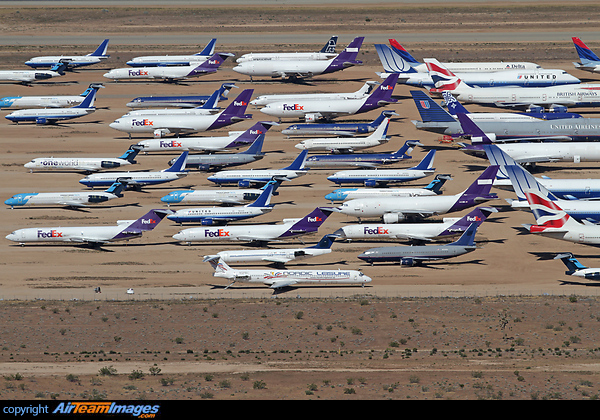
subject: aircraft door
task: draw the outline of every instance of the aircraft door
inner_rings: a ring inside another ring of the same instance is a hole
[[[584,242],[585,238],[584,234],[582,233],[580,233],[579,236],[579,242]]]

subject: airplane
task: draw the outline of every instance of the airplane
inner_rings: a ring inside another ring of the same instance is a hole
[[[53,67],[59,63],[65,63],[69,69],[72,68],[81,67],[96,64],[111,57],[107,53],[107,48],[109,39],[105,39],[94,52],[83,56],[70,55],[50,56],[42,56],[34,57],[24,63],[33,68]]]
[[[309,171],[305,167],[305,163],[308,151],[303,150],[295,159],[291,164],[286,167],[279,169],[259,169],[237,170],[228,170],[220,171],[208,177],[207,180],[218,184],[237,184],[240,188],[248,187],[253,184],[263,184],[275,179],[288,181],[304,175]]]
[[[122,197],[121,192],[126,188],[126,182],[122,180],[118,180],[103,192],[61,192],[39,193],[22,193],[16,194],[3,202],[12,208],[17,207],[42,206],[46,206],[57,205],[65,207],[85,207],[89,205],[104,203],[110,200]]]
[[[240,241],[260,243],[290,239],[317,232],[322,223],[326,220],[333,211],[333,209],[324,207],[318,207],[302,218],[293,218],[283,219],[282,224],[252,224],[234,225],[223,227],[197,227],[184,229],[173,235],[173,239],[191,244],[191,242],[222,241]]]
[[[593,268],[587,267],[582,264],[574,257],[572,253],[562,253],[557,255],[554,259],[560,259],[565,265],[569,269],[564,273],[571,276],[578,277],[584,279],[592,280],[596,281],[600,280],[600,268]]]
[[[216,42],[216,38],[212,38],[207,44],[202,51],[195,54],[187,55],[141,56],[135,57],[126,63],[128,65],[132,67],[142,67],[175,66],[187,66],[193,63],[199,64],[205,61],[214,55],[214,51]]]
[[[234,72],[250,76],[251,82],[255,76],[262,76],[274,78],[289,79],[293,80],[297,79],[310,78],[316,75],[328,74],[346,69],[351,66],[362,65],[362,61],[356,59],[364,39],[364,37],[356,37],[343,51],[333,58],[326,60],[289,59],[279,60],[256,60],[239,63],[233,69]]]
[[[326,254],[331,253],[331,247],[337,236],[330,234],[325,234],[316,245],[300,248],[278,248],[233,250],[221,251],[216,254],[205,256],[203,262],[213,258],[219,258],[226,263],[233,264],[243,262],[267,262],[282,266],[291,261],[300,260]]]
[[[59,77],[65,75],[64,71],[67,66],[65,62],[52,66],[50,70],[0,70],[0,82],[3,81],[16,82],[28,86],[33,82],[37,82],[53,78],[54,77]]]
[[[446,174],[438,174],[428,185],[423,188],[414,188],[409,187],[403,188],[340,188],[335,190],[331,193],[325,195],[325,198],[333,203],[337,201],[342,201],[360,198],[371,198],[393,197],[432,196],[442,194],[441,189],[447,180],[451,179],[450,175]]]
[[[580,38],[576,37],[572,37],[573,42],[577,53],[580,59],[580,63],[573,63],[577,69],[594,73],[600,72],[600,59]]]
[[[436,171],[432,167],[437,149],[432,149],[427,154],[416,166],[405,169],[363,169],[340,171],[333,174],[327,177],[328,180],[339,185],[360,183],[367,187],[372,187],[386,185],[401,182],[405,182],[422,178],[431,175]]]
[[[130,145],[127,151],[122,155],[116,158],[104,157],[97,158],[91,157],[85,157],[81,158],[75,157],[66,157],[62,158],[48,157],[34,158],[23,166],[31,172],[35,170],[51,170],[74,171],[94,172],[103,170],[116,168],[137,163],[135,159],[142,147],[135,145]]]
[[[174,181],[187,176],[188,172],[185,169],[187,157],[189,152],[184,151],[173,165],[166,169],[159,171],[109,172],[90,174],[78,182],[91,188],[110,185],[118,179],[122,179],[127,181],[128,189],[139,189],[144,186],[161,184]]]
[[[235,282],[254,283],[264,284],[277,291],[281,291],[287,288],[292,288],[301,285],[333,284],[337,285],[346,284],[357,284],[363,286],[373,280],[360,271],[354,270],[329,269],[315,270],[290,270],[286,269],[273,271],[274,270],[239,270],[231,268],[225,262],[220,259],[215,258],[207,260],[215,270],[212,276],[226,278],[232,282],[225,289],[232,286]]]
[[[262,121],[254,124],[253,126],[242,132],[230,132],[228,136],[208,137],[201,137],[179,138],[170,140],[156,139],[142,140],[136,144],[142,147],[144,152],[167,151],[205,151],[214,152],[243,147],[254,143],[261,136],[264,138],[266,132],[276,123],[266,121]]]
[[[581,80],[561,69],[554,69],[537,68],[533,69],[504,70],[493,72],[488,71],[482,72],[452,72],[465,83],[474,87],[512,86],[535,87],[582,83]],[[385,72],[379,73],[380,78],[385,78],[394,72],[400,75],[398,82],[404,84],[418,87],[431,88],[435,87],[434,79],[429,72],[418,72],[408,65],[403,65],[408,71],[395,71],[399,67],[398,63],[403,61],[402,57],[385,44],[374,44]]]
[[[316,123],[298,124],[292,124],[281,132],[289,137],[291,136],[312,135],[326,135],[353,136],[359,134],[367,134],[376,130],[376,129],[384,119],[384,118],[399,115],[393,111],[384,110],[374,121],[367,123],[326,123],[320,124]]]
[[[386,224],[357,224],[345,225],[333,233],[340,239],[350,241],[356,239],[376,240],[387,239],[396,239],[420,242],[425,242],[445,239],[462,235],[471,224],[479,225],[485,221],[491,214],[499,211],[492,207],[477,207],[461,218],[443,218],[442,222],[428,223],[408,223]]]
[[[275,53],[250,53],[244,54],[235,61],[239,63],[250,61],[289,60],[327,60],[336,57],[337,53],[335,52],[338,36],[334,35],[328,40],[319,52],[303,52],[281,53],[283,52]]]
[[[273,183],[269,183],[265,189],[257,199],[253,202],[243,206],[225,207],[220,206],[208,207],[197,207],[178,210],[166,217],[170,220],[180,224],[187,222],[198,223],[204,226],[220,225],[224,225],[232,221],[243,220],[256,217],[268,213],[274,208],[270,203],[274,187]]]
[[[358,258],[371,264],[378,262],[393,262],[408,266],[421,265],[425,262],[430,261],[435,261],[460,256],[473,251],[477,248],[474,241],[475,234],[478,227],[477,223],[472,223],[464,232],[459,239],[451,243],[443,245],[423,245],[395,246],[371,248],[358,255]]]
[[[138,108],[164,107],[196,108],[205,104],[210,99],[212,95],[188,95],[184,96],[146,96],[136,97],[125,105],[133,109]],[[219,89],[220,95],[218,99],[220,101],[226,101],[231,88],[238,87],[231,83],[223,83]]]
[[[60,121],[69,120],[85,116],[95,112],[94,103],[98,89],[93,87],[81,103],[72,107],[66,108],[36,108],[16,110],[6,115],[5,118],[17,124],[21,122],[34,122],[39,125],[48,125],[55,124]],[[101,84],[99,87],[103,87]]]
[[[223,111],[217,114],[201,116],[193,115],[157,115],[144,118],[125,116],[121,117],[108,125],[116,130],[128,133],[130,138],[132,133],[153,133],[155,138],[159,138],[169,134],[182,134],[222,128],[244,120],[253,118],[251,114],[245,114],[248,103],[254,89],[246,89],[239,94]]]
[[[473,207],[487,201],[499,198],[495,193],[489,193],[498,170],[498,166],[490,165],[481,174],[467,189],[459,193],[452,195],[401,197],[367,198],[355,199],[343,202],[335,211],[351,216],[359,218],[357,219],[378,217],[382,219],[384,223],[397,223],[410,218],[425,218],[430,216],[451,213]]]
[[[388,142],[390,138],[387,135],[390,119],[389,117],[384,119],[375,132],[366,137],[356,137],[350,138],[346,137],[324,138],[313,138],[302,141],[294,146],[301,150],[324,150],[333,153],[352,153],[356,150],[364,149],[374,147]]]
[[[116,225],[112,226],[52,227],[40,227],[19,229],[6,236],[6,239],[17,242],[21,245],[31,242],[60,242],[80,244],[88,244],[93,246],[97,246],[113,242],[138,238],[142,236],[144,232],[153,230],[158,224],[171,210],[153,209],[138,219],[136,220],[119,220]]]
[[[256,200],[269,184],[274,184],[273,195],[277,195],[276,189],[278,188],[282,181],[275,180],[267,183],[259,189],[226,189],[220,188],[216,189],[196,190],[177,190],[169,193],[161,198],[161,202],[165,203],[169,206],[172,204],[186,204],[217,203],[228,205],[245,204],[248,202]]]
[[[18,109],[39,107],[42,108],[53,108],[68,107],[80,104],[92,89],[97,89],[103,84],[93,83],[81,94],[77,95],[42,96],[16,96],[4,97],[0,99],[0,109]]]
[[[261,112],[274,117],[283,118],[296,118],[303,119],[307,122],[313,122],[320,119],[329,120],[341,116],[358,114],[370,111],[397,102],[397,100],[391,97],[398,77],[398,74],[392,74],[376,88],[372,92],[368,97],[364,98],[330,99],[332,100],[304,100],[273,102],[260,109]]]
[[[234,54],[226,53],[216,53],[208,59],[200,63],[192,61],[189,65],[173,66],[138,67],[134,69],[128,68],[121,68],[113,69],[103,75],[106,78],[117,81],[122,80],[160,80],[169,82],[179,80],[215,73],[225,60]]]
[[[411,153],[415,145],[422,145],[418,141],[405,141],[403,146],[395,152],[389,153],[360,153],[340,154],[312,155],[307,158],[305,166],[308,168],[331,167],[349,167],[372,168],[382,165],[387,165],[400,162],[408,159],[412,159]]]

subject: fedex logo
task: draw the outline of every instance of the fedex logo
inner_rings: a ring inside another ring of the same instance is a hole
[[[393,86],[389,85],[380,85],[380,89],[384,91],[391,90],[395,89],[394,88]]]
[[[289,104],[283,104],[282,108],[283,108],[284,111],[302,111],[304,110],[304,106],[297,104],[287,105]]]
[[[146,119],[139,120],[135,119],[133,119],[131,123],[132,126],[153,126],[153,121]]]
[[[155,219],[141,219],[141,223],[144,224],[153,224],[157,223]]]
[[[147,70],[143,70],[139,69],[141,70],[129,70],[128,72],[129,76],[134,77],[144,76],[148,76],[149,74]]]
[[[246,106],[249,104],[245,101],[234,101],[234,106]]]
[[[216,231],[212,231],[208,229],[206,229],[204,233],[205,233],[205,237],[228,237],[230,236],[230,232],[223,229],[217,229]]]
[[[369,235],[382,235],[389,234],[389,229],[387,229],[380,227],[372,228],[364,227],[364,234]]]
[[[171,141],[166,142],[164,141],[160,141],[159,143],[159,147],[172,148],[178,147],[182,147],[182,142],[173,140]]]
[[[249,133],[255,135],[259,135],[264,133],[260,130],[250,130]]]
[[[318,217],[309,217],[308,216],[307,221],[311,223],[317,222],[321,222],[322,220],[322,218],[317,216]]]
[[[213,65],[217,64],[220,62],[216,60],[208,60],[208,64]]]
[[[37,237],[40,238],[50,238],[63,237],[63,233],[53,229],[51,231],[45,232],[41,230],[37,230]]]
[[[477,222],[481,221],[481,218],[478,216],[466,216],[466,221],[471,222]]]

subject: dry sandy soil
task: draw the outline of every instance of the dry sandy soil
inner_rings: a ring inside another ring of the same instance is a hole
[[[0,357],[1,399],[372,399],[585,399],[598,396],[598,289],[589,283],[566,283],[562,262],[551,259],[557,252],[570,251],[592,266],[599,256],[596,249],[523,234],[518,227],[533,220],[529,213],[509,211],[504,201],[512,193],[498,190],[499,199],[490,204],[501,210],[482,225],[477,234],[478,250],[467,256],[423,267],[368,266],[355,257],[375,242],[334,243],[332,254],[292,266],[361,269],[374,280],[368,288],[340,287],[299,288],[274,297],[268,288],[237,285],[226,290],[202,259],[203,255],[243,244],[184,246],[171,238],[181,227],[167,221],[141,239],[96,250],[75,246],[2,244],[0,289],[2,326]],[[369,33],[385,34],[402,42],[402,33],[430,32],[432,27],[451,38],[454,31],[472,31],[472,43],[403,43],[418,59],[433,55],[441,61],[528,60],[550,68],[562,68],[588,82],[598,77],[575,70],[570,62],[578,60],[570,39],[573,29],[593,31],[600,20],[600,5],[576,2],[565,19],[561,3],[510,3],[499,7],[476,5],[429,6],[309,7],[290,11],[290,7],[246,8],[237,16],[220,7],[153,8],[117,7],[54,8],[0,7],[0,34],[62,34],[65,46],[0,46],[1,68],[20,68],[32,56],[70,50],[87,54],[95,45],[70,45],[68,39],[96,33],[98,40],[125,35],[196,33],[201,41],[198,45],[146,44],[109,44],[110,61],[31,87],[2,84],[2,96],[42,94],[79,94],[91,82],[105,81],[94,115],[55,126],[16,125],[1,121],[0,191],[5,199],[18,192],[78,190],[80,173],[27,173],[21,165],[35,157],[53,155],[119,156],[132,141],[106,125],[126,112],[125,102],[139,95],[210,93],[226,80],[261,93],[354,91],[381,69]],[[135,56],[151,53],[196,52],[204,40],[217,36],[218,48],[240,55],[248,51],[315,50],[333,33],[338,33],[340,47],[359,34],[367,36],[360,56],[365,65],[296,85],[272,80],[253,81],[232,71],[233,59],[216,74],[174,85],[159,83],[114,83],[103,80],[102,74]],[[160,196],[182,187],[213,188],[204,173],[195,172],[175,184],[126,193],[117,205],[80,211],[61,209],[1,209],[0,225],[6,234],[19,227],[101,224],[136,218],[152,208],[161,207]],[[485,167],[487,162],[468,157],[431,133],[417,131],[410,121],[419,117],[406,86],[397,86],[394,93],[402,102],[392,108],[400,115],[391,126],[392,141],[376,150],[396,150],[406,139],[417,139],[426,146],[412,152],[417,161],[432,147],[440,148],[435,161],[438,173],[452,173],[453,180],[446,184],[446,195],[464,190]],[[324,178],[333,171],[317,170],[280,188],[275,210],[254,222],[276,222],[285,217],[300,217],[319,205],[329,205],[322,197],[335,187]],[[268,132],[264,159],[251,167],[282,167],[296,157],[295,141],[279,134],[286,122]],[[580,166],[549,164],[541,167],[546,175],[579,178],[599,176],[595,165]],[[317,234],[303,240],[309,244],[353,219],[334,213]],[[139,156],[139,169],[163,169],[172,155],[158,154]],[[263,44],[252,41],[265,30],[265,35],[282,32],[282,44]],[[555,31],[555,38],[540,43],[526,40],[535,30]],[[241,131],[263,117],[257,109],[250,109],[255,118],[232,127]],[[302,43],[302,33],[322,33],[320,43]],[[477,33],[498,33],[498,42],[477,42]],[[523,42],[505,42],[502,34],[522,32]],[[207,30],[198,24],[198,16],[218,22]],[[239,43],[221,43],[218,38],[239,34]],[[353,119],[372,120],[380,113],[376,111]],[[600,48],[599,39],[584,39],[591,48]],[[597,116],[594,109],[581,110],[587,116]],[[289,42],[291,27],[298,42]],[[298,240],[283,245],[298,246]]]

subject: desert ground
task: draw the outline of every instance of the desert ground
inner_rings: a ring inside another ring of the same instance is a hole
[[[556,254],[571,251],[586,265],[598,264],[598,249],[535,236],[523,231],[520,225],[534,222],[531,213],[511,210],[504,199],[515,197],[510,191],[495,190],[499,199],[485,203],[500,210],[483,223],[475,237],[479,249],[465,256],[420,267],[368,265],[355,256],[381,242],[334,242],[332,254],[287,265],[291,267],[360,269],[374,280],[368,287],[302,287],[274,295],[267,286],[232,285],[214,277],[202,256],[248,244],[180,244],[172,238],[182,227],[165,219],[155,230],[131,241],[96,248],[68,245],[18,245],[3,239],[0,284],[2,330],[0,399],[147,399],[151,400],[216,399],[596,399],[600,382],[598,358],[598,285],[570,280]],[[467,3],[403,5],[243,6],[233,14],[230,7],[196,5],[138,8],[131,5],[39,6],[0,4],[1,69],[24,68],[27,58],[66,51],[87,54],[108,37],[110,60],[31,87],[7,83],[0,85],[1,96],[81,93],[91,82],[103,82],[93,115],[52,126],[14,124],[2,118],[0,188],[4,200],[16,193],[81,190],[79,173],[28,172],[22,165],[37,156],[119,156],[132,144],[148,137],[120,134],[107,125],[129,110],[124,104],[138,95],[211,93],[227,80],[237,84],[230,97],[249,87],[257,94],[293,92],[353,92],[382,69],[373,45],[394,37],[417,58],[434,57],[442,61],[533,61],[547,68],[562,68],[586,82],[596,82],[600,77],[574,69],[572,62],[578,60],[570,36],[579,36],[593,49],[600,50],[600,6],[591,2],[575,2],[567,9],[559,2],[518,2],[495,6]],[[333,34],[339,35],[338,50],[359,34],[366,37],[360,57],[364,65],[295,84],[272,79],[253,80],[232,71],[234,57],[215,74],[174,84],[157,82],[111,82],[102,75],[138,55],[197,53],[211,37],[217,38],[217,50],[239,54],[254,51],[314,51]],[[163,208],[160,198],[176,188],[215,188],[203,172],[193,171],[179,182],[127,192],[114,204],[79,210],[52,208],[1,209],[0,225],[5,235],[18,228],[114,224],[118,220],[135,219],[153,208]],[[466,188],[487,165],[487,161],[467,156],[438,135],[417,130],[411,122],[420,118],[406,85],[397,85],[393,94],[400,102],[387,108],[398,112],[390,127],[392,141],[372,151],[396,151],[405,140],[417,139],[425,146],[414,149],[409,165],[420,160],[430,148],[437,148],[436,172],[452,174],[443,194],[454,194]],[[301,217],[316,207],[332,205],[323,198],[336,187],[325,178],[335,170],[311,170],[307,175],[280,186],[274,211],[246,223],[274,223],[290,217]],[[266,134],[264,159],[247,167],[284,167],[295,158],[297,138],[286,138],[280,131],[294,121],[284,121]],[[542,164],[536,172],[553,177],[597,178],[597,164]],[[356,220],[334,212],[316,234],[271,246],[295,247],[318,242],[320,237]],[[139,154],[136,170],[162,170],[176,154]],[[253,119],[216,132],[193,136],[220,135],[230,130],[243,130],[266,117],[250,105]],[[339,121],[370,121],[380,115],[378,110]],[[576,110],[589,118],[599,115],[597,109]],[[497,111],[471,105],[469,111]],[[547,33],[547,40],[536,40],[539,32]],[[409,185],[427,185],[429,179]]]

